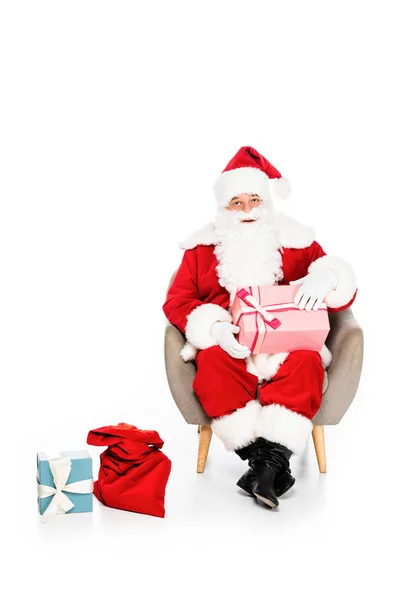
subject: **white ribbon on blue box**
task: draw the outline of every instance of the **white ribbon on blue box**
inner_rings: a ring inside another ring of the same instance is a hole
[[[76,512],[93,512],[93,487],[92,460],[89,451],[80,451],[61,452],[57,457],[49,458],[42,452],[37,453],[37,474],[39,511],[42,516],[40,520],[44,523],[51,521],[58,514]]]

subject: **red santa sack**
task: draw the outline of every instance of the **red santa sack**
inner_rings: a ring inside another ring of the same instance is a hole
[[[165,490],[171,468],[171,460],[160,450],[164,443],[156,431],[146,431],[125,423],[121,423],[116,426],[106,426],[88,432],[87,443],[96,446],[109,446],[100,456],[100,465],[98,481],[94,482],[94,493],[97,499],[107,506],[120,509],[161,517],[165,516],[164,502]]]

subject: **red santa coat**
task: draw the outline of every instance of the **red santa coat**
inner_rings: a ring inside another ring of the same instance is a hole
[[[168,320],[184,334],[191,347],[185,349],[184,358],[189,358],[193,356],[190,350],[204,349],[216,344],[210,336],[211,325],[216,321],[233,321],[229,310],[234,294],[220,285],[216,271],[217,261],[215,253],[214,227],[210,225],[191,236],[182,246],[186,251],[167,296],[163,309]],[[277,219],[280,235],[283,278],[277,284],[288,285],[290,281],[296,280],[315,270],[329,268],[335,272],[338,282],[336,288],[328,293],[325,299],[329,311],[334,312],[345,309],[353,303],[357,292],[355,277],[352,268],[343,259],[326,255],[320,244],[314,240],[314,230],[284,215],[279,215]],[[287,354],[279,352],[279,355],[269,355],[267,364],[263,364],[267,379],[276,373]],[[330,361],[325,354],[323,358],[325,365]],[[254,370],[254,365],[250,363],[249,368]]]
[[[166,317],[186,336],[187,342],[182,354],[185,360],[193,358],[198,350],[204,350],[216,345],[209,332],[214,321],[232,321],[230,309],[236,289],[222,286],[217,274],[218,261],[214,251],[216,242],[213,225],[210,225],[191,236],[183,245],[185,252],[163,307]],[[321,398],[314,398],[314,408],[307,411],[302,410],[296,399],[292,399],[291,408],[276,404],[261,407],[256,400],[250,401],[242,408],[232,411],[222,407],[218,413],[221,417],[213,416],[212,428],[228,450],[242,447],[259,435],[282,444],[297,453],[301,452],[312,426],[311,419]],[[279,233],[282,277],[276,284],[281,285],[300,278],[315,270],[331,268],[337,276],[337,286],[326,295],[325,300],[330,312],[342,310],[350,306],[354,300],[357,292],[355,277],[351,266],[342,259],[326,255],[320,244],[314,238],[313,230],[284,215],[280,215],[275,218]],[[285,361],[289,353],[250,356],[247,360],[247,371],[265,381],[277,379],[286,368],[291,373],[295,366]],[[221,385],[221,406],[229,399],[231,392],[228,386]],[[325,347],[321,354],[323,366],[328,367],[330,360],[330,351]],[[206,376],[203,397],[207,390],[207,376]],[[305,382],[303,364],[301,380]],[[215,357],[209,355],[208,360],[215,361]],[[224,388],[226,399],[222,398]],[[211,394],[212,389],[206,393]]]

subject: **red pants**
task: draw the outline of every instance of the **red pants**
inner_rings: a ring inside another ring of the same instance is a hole
[[[255,399],[257,394],[258,378],[247,371],[245,360],[232,358],[218,346],[213,346],[205,350],[200,351],[197,357],[197,372],[193,387],[206,413],[213,419],[230,414],[234,411],[245,406],[250,401]],[[319,352],[299,350],[290,353],[271,381],[264,381],[260,388],[259,400],[261,405],[279,404],[310,419],[315,415],[321,404],[324,373]]]
[[[262,382],[259,393],[259,402],[253,402],[257,397],[258,378],[247,371],[246,360],[232,358],[217,345],[199,352],[197,359],[197,372],[193,387],[206,413],[214,420],[213,427],[228,449],[233,449],[248,444],[259,435],[283,444],[295,451],[300,450],[311,429],[310,419],[315,415],[321,404],[324,373],[320,354],[314,351],[300,350],[290,353],[271,380]]]

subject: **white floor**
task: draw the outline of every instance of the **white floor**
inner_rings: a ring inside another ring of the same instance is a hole
[[[28,448],[32,460],[25,481],[28,502],[24,506],[24,542],[20,550],[29,578],[18,581],[22,590],[32,592],[31,598],[41,597],[40,586],[57,591],[56,597],[70,597],[74,578],[80,577],[79,589],[72,596],[80,598],[90,593],[106,597],[119,593],[135,595],[135,589],[144,590],[145,597],[153,598],[170,591],[177,596],[241,597],[246,594],[277,597],[334,598],[374,593],[386,598],[395,598],[394,573],[397,553],[390,545],[399,514],[390,493],[384,493],[383,483],[389,473],[381,447],[369,434],[367,424],[368,412],[362,387],[355,403],[340,426],[326,429],[328,474],[319,474],[311,440],[302,458],[292,460],[293,471],[297,479],[295,487],[282,499],[278,510],[270,511],[243,494],[234,484],[246,466],[235,455],[226,452],[218,439],[213,438],[205,474],[196,475],[197,428],[185,424],[169,398],[170,423],[159,431],[167,440],[165,451],[172,460],[173,465],[167,489],[165,519],[109,509],[95,501],[93,514],[59,516],[50,524],[42,525],[36,513],[33,460],[36,448]],[[99,450],[91,447],[97,471]],[[78,429],[68,434],[80,436]]]

